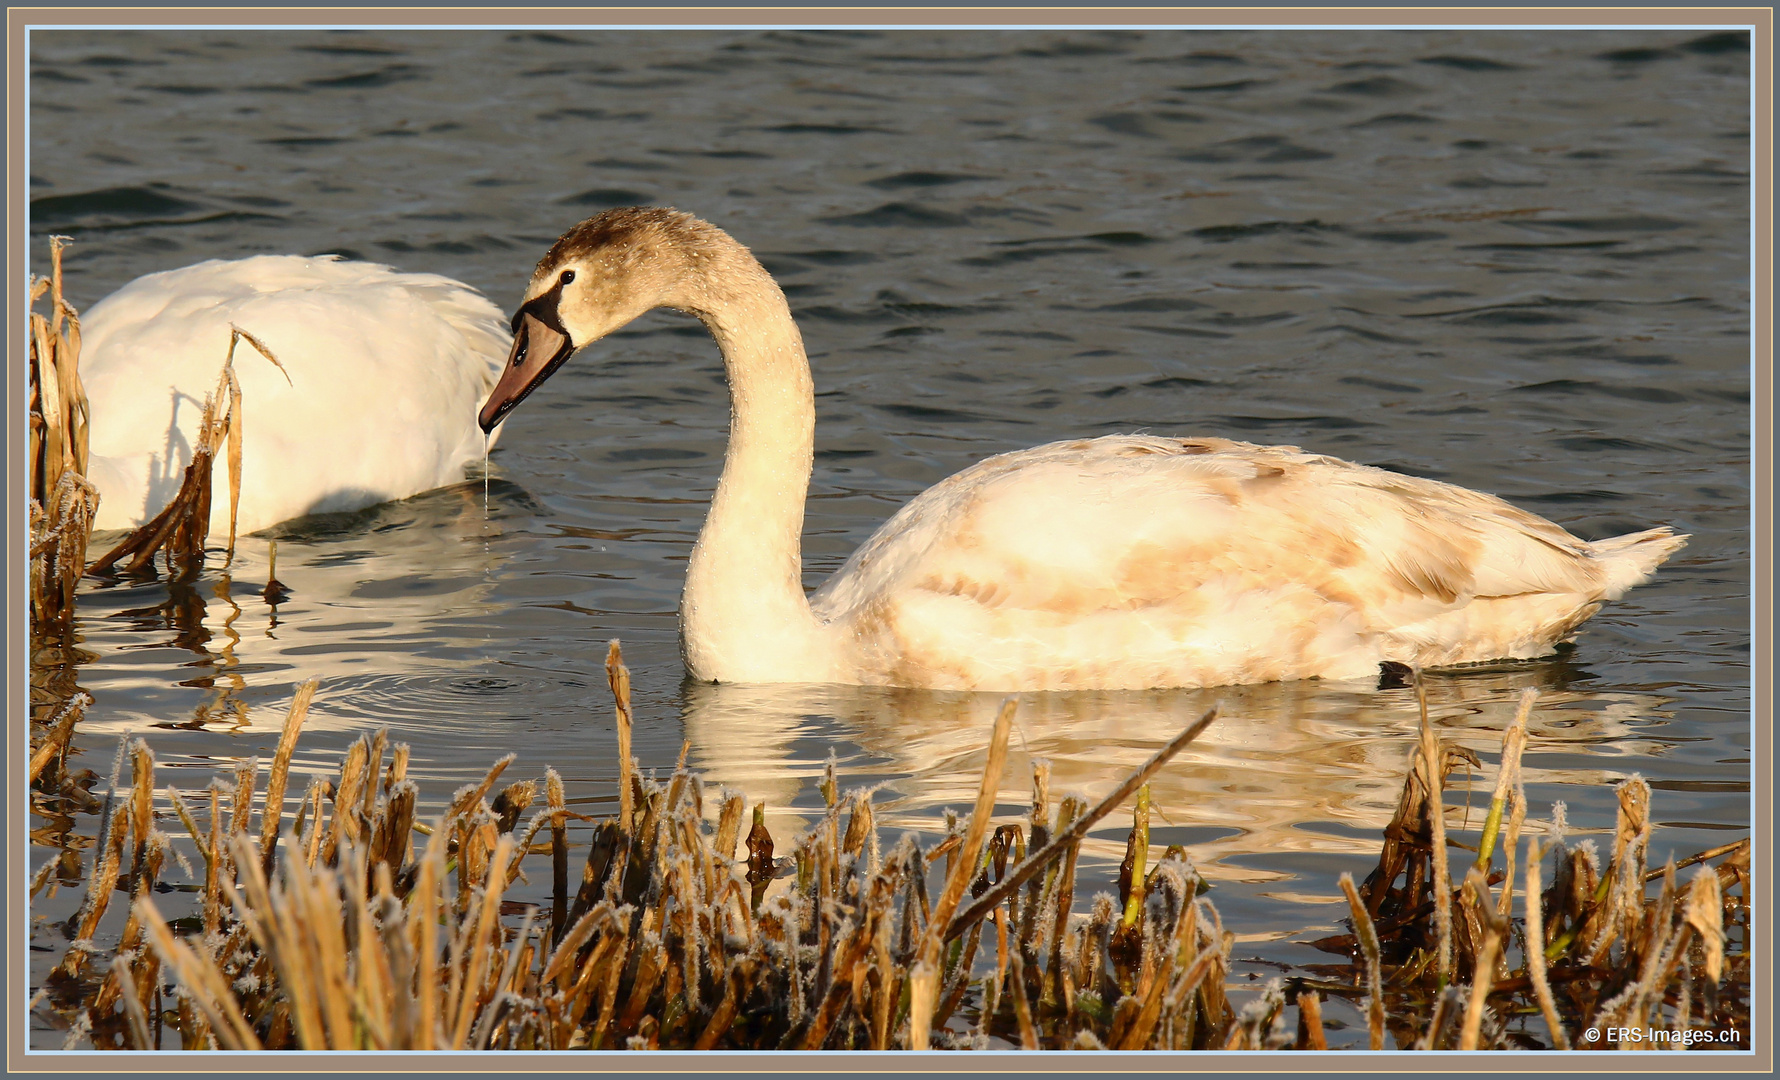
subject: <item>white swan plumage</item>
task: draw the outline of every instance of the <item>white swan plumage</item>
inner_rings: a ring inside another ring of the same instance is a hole
[[[1140,688],[1375,676],[1384,662],[1420,667],[1546,655],[1603,605],[1645,579],[1687,539],[1664,527],[1591,543],[1493,496],[1285,447],[1216,439],[1120,435],[1051,444],[988,458],[935,485],[904,506],[810,597],[801,586],[801,531],[813,452],[814,400],[808,361],[782,292],[748,251],[717,227],[671,209],[625,207],[577,224],[539,262],[515,319],[510,362],[479,416],[488,430],[577,350],[658,306],[700,317],[723,351],[733,415],[724,469],[689,563],[681,607],[683,655],[698,680],[747,683],[822,682],[1001,691]]]
[[[475,422],[476,406],[494,383],[511,342],[502,313],[476,290],[450,278],[328,256],[263,255],[237,260],[213,260],[136,279],[93,306],[81,320],[82,376],[91,410],[89,477],[101,493],[96,529],[132,528],[154,517],[178,489],[191,456],[202,402],[215,389],[234,325],[267,344],[284,371],[239,345],[233,364],[243,392],[243,477],[237,529],[243,535],[304,514],[357,509],[462,481],[464,465],[484,455],[486,438]],[[211,534],[228,534],[229,499],[212,498]]]

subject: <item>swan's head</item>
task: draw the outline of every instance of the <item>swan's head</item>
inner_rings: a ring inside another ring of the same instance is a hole
[[[507,364],[479,415],[479,425],[487,433],[577,350],[618,329],[653,308],[682,305],[680,294],[688,273],[719,230],[690,215],[666,208],[629,207],[608,211],[581,222],[561,237],[538,264],[512,322],[514,340]]]

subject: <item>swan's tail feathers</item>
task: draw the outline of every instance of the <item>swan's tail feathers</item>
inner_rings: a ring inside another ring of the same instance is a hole
[[[1685,545],[1689,537],[1665,526],[1593,542],[1591,553],[1606,573],[1605,593],[1608,599],[1618,599],[1631,588],[1647,580],[1657,567]]]

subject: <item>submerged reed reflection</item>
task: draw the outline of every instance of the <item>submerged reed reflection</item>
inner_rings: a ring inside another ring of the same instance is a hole
[[[1418,710],[1413,691],[1348,683],[1310,681],[1204,689],[1019,695],[1010,762],[997,803],[1008,818],[1025,812],[1034,758],[1050,761],[1052,792],[1097,800],[1190,720],[1215,704],[1222,712],[1213,727],[1151,782],[1161,830],[1180,837],[1209,879],[1252,882],[1287,879],[1292,874],[1240,864],[1233,858],[1260,852],[1372,853],[1378,831],[1391,817],[1416,738]],[[858,783],[883,785],[875,812],[884,825],[922,831],[938,827],[940,808],[967,809],[982,773],[983,737],[1004,695],[836,686],[734,686],[688,683],[684,688],[684,723],[695,767],[712,783],[735,789],[793,828],[811,808],[825,759],[808,749],[814,738],[858,748],[837,760],[837,774]],[[1599,784],[1619,778],[1611,768],[1540,767],[1539,757],[1602,741],[1660,753],[1663,743],[1639,734],[1670,700],[1651,694],[1594,694],[1561,688],[1575,670],[1562,660],[1428,675],[1429,714],[1443,737],[1480,755],[1494,755],[1522,687],[1538,687],[1542,697],[1529,722],[1528,781],[1539,784]],[[1115,863],[1123,854],[1125,822],[1085,841],[1085,856]]]
[[[364,678],[368,656],[375,655],[383,677],[455,666],[439,653],[453,650],[441,626],[451,620],[488,618],[501,608],[489,595],[501,555],[484,541],[494,530],[481,517],[477,491],[468,483],[362,512],[306,518],[238,542],[235,560],[225,567],[215,552],[203,573],[189,580],[135,580],[88,587],[81,597],[83,630],[103,651],[146,653],[138,663],[89,667],[80,682],[102,700],[126,699],[156,686],[160,703],[168,700],[166,683],[136,675],[151,663],[196,671],[173,681],[173,685],[207,692],[198,702],[126,716],[125,726],[237,731],[253,725],[256,708],[285,701],[296,683],[313,676],[338,693]],[[272,545],[282,542],[279,590],[270,593]],[[84,730],[108,734],[105,721],[94,719]]]

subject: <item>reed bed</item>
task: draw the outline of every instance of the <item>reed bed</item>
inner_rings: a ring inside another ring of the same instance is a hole
[[[60,847],[76,866],[79,858],[56,841],[70,834],[75,813],[93,813],[98,804],[91,790],[99,778],[90,770],[69,770],[67,757],[75,726],[91,699],[76,686],[76,667],[86,659],[74,623],[77,589],[84,576],[117,574],[153,576],[157,554],[163,556],[171,580],[194,581],[203,566],[210,514],[213,460],[225,446],[230,473],[231,527],[227,556],[234,550],[233,508],[239,503],[243,399],[232,365],[238,341],[245,340],[283,370],[268,348],[250,334],[235,328],[215,391],[204,403],[196,451],[177,495],[162,513],[89,565],[87,556],[100,495],[87,478],[90,437],[89,406],[80,373],[81,329],[79,315],[63,293],[63,255],[70,238],[50,237],[50,275],[29,282],[29,561],[31,648],[31,754],[29,772],[36,811],[50,822],[32,836]],[[265,595],[274,603],[285,594],[284,586],[272,579]],[[46,299],[47,313],[34,310]]]
[[[87,568],[86,556],[99,494],[85,478],[89,453],[88,404],[79,373],[81,333],[78,313],[63,295],[62,260],[68,237],[50,237],[51,272],[48,278],[33,277],[29,284],[29,538],[31,755],[28,769],[34,809],[46,822],[33,830],[33,840],[63,849],[64,857],[49,864],[77,872],[79,857],[65,844],[79,814],[92,814],[100,805],[90,790],[98,778],[89,770],[71,770],[67,759],[76,724],[92,700],[76,686],[76,664],[83,659],[74,625],[76,589]],[[47,314],[35,309],[47,299]]]
[[[1314,943],[1347,959],[1271,984],[1240,1010],[1227,997],[1233,941],[1184,850],[1150,851],[1148,779],[1215,720],[1207,713],[1098,804],[1050,793],[1047,767],[1034,763],[1031,809],[1020,821],[991,822],[1015,707],[997,716],[976,807],[927,844],[908,835],[883,850],[868,791],[841,792],[832,768],[822,782],[823,815],[782,853],[759,806],[706,787],[682,762],[662,784],[622,753],[618,816],[596,820],[567,809],[560,777],[501,783],[509,754],[429,821],[419,821],[406,748],[376,731],[350,746],[334,780],[314,779],[287,816],[289,766],[316,684],[297,693],[262,790],[257,760],[195,794],[155,787],[153,752],[138,739],[121,751],[84,902],[67,925],[71,943],[41,992],[71,1023],[70,1040],[107,1048],[450,1049],[1325,1049],[1324,1000],[1354,1001],[1367,1020],[1361,1048],[1584,1048],[1586,1028],[1639,1027],[1673,1032],[1675,1048],[1703,1029],[1748,1031],[1749,841],[1649,870],[1649,787],[1636,778],[1619,785],[1619,817],[1605,867],[1592,841],[1566,842],[1561,804],[1514,861],[1528,818],[1519,767],[1531,692],[1507,734],[1490,810],[1463,879],[1452,886],[1433,857],[1445,777],[1464,757],[1427,732],[1415,751],[1376,868],[1361,885],[1342,875],[1350,933]],[[1078,894],[1079,841],[1119,806],[1131,806],[1132,827],[1116,893]],[[608,663],[622,746],[629,747],[629,676],[614,641]],[[193,847],[189,910],[163,910],[166,874]],[[102,951],[92,938],[115,893],[128,895],[129,917],[116,944]],[[549,904],[520,904],[508,896],[526,867],[551,879]],[[48,798],[56,751],[32,758],[38,799]],[[160,824],[177,818],[178,843]]]
[[[62,255],[69,238],[56,236],[50,238],[51,274],[47,279],[33,277],[29,284],[30,494],[29,540],[31,615],[33,637],[66,636],[73,613],[75,590],[86,569],[86,552],[99,495],[86,479],[89,439],[88,404],[79,373],[80,327],[77,311],[64,299],[62,288]],[[47,295],[49,314],[34,310]]]
[[[62,294],[62,256],[70,238],[50,237],[51,275],[29,283],[30,486],[30,586],[33,635],[40,643],[69,635],[79,581],[86,576],[154,576],[156,557],[162,557],[170,579],[189,582],[197,577],[205,561],[213,494],[213,464],[220,453],[226,458],[229,475],[230,521],[225,560],[232,560],[236,542],[236,516],[240,495],[244,423],[242,391],[233,366],[238,345],[244,340],[283,373],[284,367],[262,340],[234,326],[215,390],[204,400],[192,457],[176,494],[155,518],[130,533],[89,566],[86,556],[100,495],[86,477],[89,454],[89,406],[79,372],[81,333],[78,313]],[[34,310],[47,295],[49,314]]]
[[[1618,809],[1611,852],[1604,867],[1593,839],[1569,844],[1564,803],[1525,842],[1522,871],[1515,856],[1529,812],[1519,769],[1535,692],[1528,689],[1507,731],[1491,803],[1474,849],[1445,835],[1442,791],[1446,775],[1459,765],[1478,763],[1463,749],[1439,745],[1422,704],[1422,737],[1385,838],[1378,865],[1358,888],[1343,874],[1353,933],[1320,939],[1317,948],[1354,957],[1365,970],[1369,1045],[1381,1049],[1388,1031],[1397,1046],[1424,1049],[1535,1048],[1608,1048],[1611,1029],[1636,1028],[1662,1035],[1633,1048],[1656,1049],[1700,1044],[1700,1033],[1739,1032],[1740,1041],[1715,1048],[1747,1048],[1751,880],[1748,838],[1652,870],[1646,863],[1651,829],[1649,785],[1636,775],[1616,786]],[[1451,846],[1476,851],[1456,890],[1443,875],[1449,860],[1433,856]],[[1685,887],[1677,876],[1687,866],[1699,866]],[[1543,867],[1548,856],[1554,869],[1546,886]],[[1513,1021],[1537,1016],[1537,1028]],[[1517,888],[1521,919],[1514,920]]]

